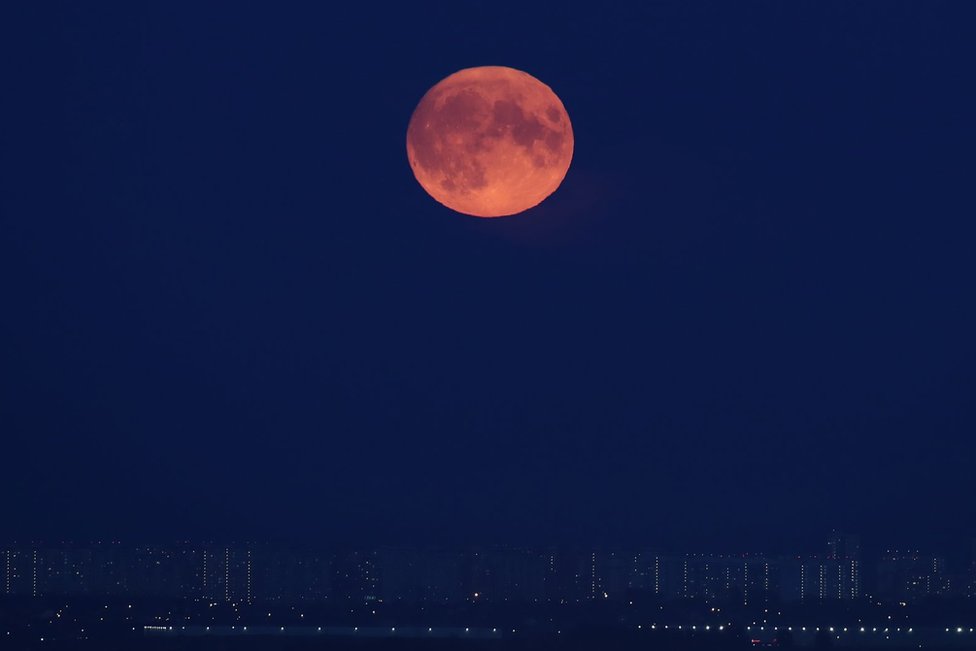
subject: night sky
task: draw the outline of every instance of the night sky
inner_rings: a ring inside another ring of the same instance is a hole
[[[831,527],[859,533],[867,544],[903,544],[933,551],[960,549],[976,534],[976,332],[974,7],[965,2],[675,2],[660,3],[309,3],[303,7],[241,3],[26,4],[5,10],[0,103],[0,537],[17,539],[274,540],[320,544],[547,544],[653,545],[678,551],[820,551]],[[412,111],[426,90],[456,69],[503,64],[527,71],[552,87],[569,111],[576,137],[574,162],[561,188],[540,206],[519,216],[486,221],[453,213],[424,194],[406,162],[405,133]]]

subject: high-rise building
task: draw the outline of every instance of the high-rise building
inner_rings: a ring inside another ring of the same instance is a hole
[[[860,542],[859,536],[835,531],[831,535],[827,547],[827,560],[836,562],[838,566],[837,586],[838,598],[843,599],[856,599],[860,597],[861,591],[861,565]]]
[[[334,594],[343,598],[365,600],[371,593],[364,587],[369,580],[375,587],[376,573],[372,566],[363,568],[363,558],[369,559],[372,555],[367,553],[342,555],[349,562],[342,562],[331,554],[316,551],[285,549],[272,550],[260,548],[250,548],[251,595],[253,600],[292,601],[325,601]]]
[[[808,603],[856,600],[860,595],[860,572],[859,561],[851,559],[830,559],[817,556],[785,558],[781,562],[781,596],[784,601]]]
[[[662,559],[661,555],[653,551],[646,550],[632,553],[630,561],[631,567],[628,588],[647,594],[660,595],[662,588]]]
[[[466,554],[466,559],[462,564],[463,587],[465,598],[480,601],[534,603],[544,601],[548,598],[550,557],[547,553],[524,549],[496,549],[477,549]]]
[[[949,594],[951,587],[951,581],[946,571],[944,558],[935,556],[923,555],[916,551],[899,551],[887,550],[878,565],[878,597],[893,602],[911,602],[934,596],[943,596]]]
[[[411,604],[424,603],[456,603],[466,599],[462,568],[462,554],[456,551],[407,549],[401,548],[385,548],[378,553],[378,564],[381,576],[381,592],[383,600],[389,603],[402,602]]]
[[[780,561],[763,556],[745,554],[741,555],[690,555],[683,557],[656,557],[655,562],[660,571],[655,576],[660,587],[656,594],[666,599],[696,599],[711,603],[731,603],[743,605],[754,605],[772,603],[780,600]]]
[[[968,598],[972,599],[976,599],[976,538],[972,542],[972,555],[969,570],[969,577],[967,593]]]
[[[338,554],[333,558],[332,585],[335,595],[339,599],[362,603],[377,600],[380,594],[380,582],[379,569],[377,563],[377,553],[372,551],[350,551]]]
[[[3,578],[2,593],[7,595],[38,596],[41,587],[38,583],[39,571],[38,565],[40,558],[37,550],[20,548],[7,548],[2,550]]]
[[[832,533],[827,545],[827,559],[834,560],[860,559],[860,540],[858,536],[839,532],[835,530]]]

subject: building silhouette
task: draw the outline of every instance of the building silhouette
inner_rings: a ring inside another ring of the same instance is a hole
[[[144,596],[193,599],[218,603],[294,602],[367,604],[376,601],[409,604],[511,603],[570,604],[604,600],[614,602],[643,599],[761,607],[771,604],[845,602],[862,600],[860,543],[856,536],[835,533],[829,537],[824,554],[803,556],[664,554],[655,550],[494,548],[456,549],[386,548],[370,550],[321,550],[277,548],[266,545],[187,543],[131,546],[109,543],[84,546],[10,545],[0,548],[0,591],[6,596],[85,595]],[[976,598],[976,541],[972,561],[950,577],[943,557],[889,551],[872,568],[877,578],[877,598],[899,602],[951,596]]]

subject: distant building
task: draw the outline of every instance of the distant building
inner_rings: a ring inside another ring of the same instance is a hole
[[[93,571],[91,550],[87,549],[61,548],[63,549],[43,549],[36,558],[39,565],[36,581],[38,594],[53,594],[76,595],[90,593],[92,588],[92,577]]]
[[[253,568],[254,554],[253,549],[225,546],[221,548],[209,550],[213,570],[210,576],[211,586],[210,592],[215,600],[220,600],[233,603],[251,603],[254,598],[254,573]]]
[[[899,551],[887,550],[878,565],[878,595],[881,599],[893,602],[912,602],[935,596],[947,596],[951,590],[951,582],[946,570],[944,558],[935,556],[923,555],[916,551]]]
[[[339,564],[331,553],[289,549],[272,549],[252,546],[250,559],[252,576],[251,599],[258,601],[325,601],[333,595],[333,587],[338,577],[340,585],[347,586],[351,592],[364,600],[368,590],[362,575],[362,559],[347,556],[348,563]],[[367,569],[366,578],[372,574]]]
[[[380,571],[378,565],[378,554],[373,551],[346,551],[333,556],[332,571],[332,584],[336,597],[344,600],[362,603],[374,601],[380,599]]]
[[[410,604],[429,603],[455,603],[463,601],[466,597],[462,572],[462,554],[456,551],[390,548],[381,550],[378,554],[378,563],[381,575],[381,595],[385,602],[402,602]]]
[[[508,549],[494,548],[492,549],[477,549],[463,555],[462,568],[463,593],[466,600],[492,602],[508,602],[531,603],[546,601],[550,586],[548,582],[550,559],[545,552],[519,548]]]
[[[7,595],[38,596],[39,592],[38,579],[39,570],[38,566],[39,558],[38,551],[31,549],[22,549],[8,548],[3,550],[3,593]]]
[[[859,536],[833,531],[827,545],[827,558],[831,560],[860,560],[860,541]]]
[[[828,542],[828,549],[827,560],[836,562],[840,568],[837,582],[838,598],[843,599],[856,599],[860,597],[862,588],[860,538],[855,535],[834,531]],[[842,592],[844,596],[839,596]]]
[[[121,581],[122,593],[131,595],[146,596],[180,597],[188,594],[188,590],[194,583],[195,565],[200,553],[180,546],[159,546],[153,545],[130,548],[117,548],[112,555],[121,573]],[[210,598],[218,598],[218,594],[208,591],[203,596]],[[210,567],[216,571],[216,559],[212,559]],[[215,587],[213,579],[208,587]]]
[[[662,574],[663,568],[662,555],[650,550],[646,550],[632,553],[629,587],[632,591],[659,596],[662,592]]]
[[[621,601],[644,597],[659,600],[696,600],[708,604],[736,604],[748,607],[785,602],[817,603],[858,600],[861,596],[861,552],[858,537],[834,532],[828,540],[823,555],[778,557],[759,555],[664,555],[652,550],[489,548],[444,550],[395,548],[336,551],[282,549],[250,544],[226,545],[183,543],[160,546],[125,546],[115,543],[95,544],[84,548],[11,545],[0,549],[0,594],[15,596],[74,595],[123,595],[188,599],[239,604],[261,602],[332,602],[362,604],[377,601],[409,604],[508,603],[581,603],[600,600]],[[976,597],[976,544],[974,540],[972,563],[950,578],[942,558],[911,552],[887,552],[877,565],[878,596],[891,601],[913,601],[943,595]]]
[[[969,570],[969,579],[966,594],[969,599],[976,599],[976,538],[972,542],[972,555]]]
[[[697,599],[707,603],[753,605],[773,603],[780,600],[780,562],[760,555],[688,555],[684,557],[657,557],[655,563],[662,569],[656,577],[660,590],[656,593],[665,599]]]
[[[781,596],[784,601],[789,602],[814,603],[832,601],[847,601],[856,600],[861,597],[861,574],[860,542],[858,536],[834,531],[827,542],[825,555],[799,556],[781,559]]]
[[[831,559],[817,556],[791,558],[782,560],[782,597],[785,602],[816,603],[851,600],[858,598],[856,578],[859,574],[855,565],[852,569],[851,561]]]

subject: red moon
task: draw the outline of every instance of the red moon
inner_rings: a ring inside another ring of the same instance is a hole
[[[425,94],[413,113],[407,132],[407,155],[417,181],[437,201],[454,211],[479,217],[500,217],[522,212],[539,204],[559,187],[567,172],[573,155],[574,139],[569,117],[561,101],[549,87],[527,73],[509,67],[486,66],[460,70],[439,82]]]

